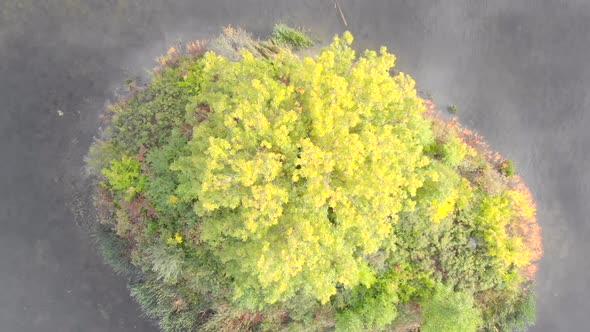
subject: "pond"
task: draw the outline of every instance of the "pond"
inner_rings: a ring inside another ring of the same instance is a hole
[[[157,331],[141,317],[122,280],[103,264],[87,231],[92,221],[88,183],[83,172],[83,159],[99,124],[101,110],[128,78],[146,78],[146,71],[155,66],[153,59],[177,41],[214,36],[224,25],[233,24],[263,36],[279,21],[307,28],[315,39],[326,42],[335,34],[350,29],[360,50],[385,44],[398,58],[397,68],[415,77],[421,91],[429,92],[441,107],[454,104],[462,122],[483,134],[495,149],[512,160],[537,199],[546,253],[537,277],[539,321],[532,331],[583,331],[590,308],[589,295],[590,261],[583,255],[590,251],[589,205],[588,117],[590,73],[586,55],[590,53],[590,4],[580,0],[563,1],[555,5],[544,2],[499,0],[495,2],[406,0],[393,2],[386,0],[338,0],[341,13],[333,0],[312,1],[256,0],[230,1],[82,0],[3,0],[0,6],[0,174],[0,287],[0,320],[7,331]]]

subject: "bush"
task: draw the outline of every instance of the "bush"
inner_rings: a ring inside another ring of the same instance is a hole
[[[454,105],[450,105],[447,107],[447,111],[452,114],[456,114],[457,112],[457,106],[453,104]]]
[[[511,160],[505,160],[501,163],[500,167],[500,171],[504,176],[509,177],[513,176],[515,172],[514,164],[513,163]]]
[[[482,294],[482,302],[485,303],[483,314],[484,320],[483,331],[526,331],[529,327],[533,325],[536,319],[536,306],[535,295],[531,288],[527,288],[523,292],[507,290],[493,293],[487,292]]]
[[[140,170],[141,166],[138,160],[128,156],[124,155],[117,159],[111,160],[109,168],[103,168],[102,173],[106,178],[108,187],[113,191],[123,193],[127,201],[134,196],[136,192],[142,191],[146,178],[140,174]]]
[[[482,323],[480,310],[476,308],[473,297],[468,292],[455,292],[449,287],[437,285],[433,296],[423,303],[422,313],[423,317],[423,323],[421,331],[426,332],[475,332]]]
[[[163,331],[340,330],[379,330],[422,327],[424,331],[446,328],[452,318],[466,331],[491,326],[520,326],[529,319],[527,306],[516,300],[504,307],[498,300],[509,293],[510,299],[521,299],[534,275],[535,261],[540,258],[541,248],[532,195],[516,175],[509,179],[498,169],[499,159],[454,120],[442,120],[416,92],[414,80],[402,73],[390,76],[396,58],[383,47],[379,52],[367,51],[357,56],[350,46],[354,37],[346,32],[313,57],[300,58],[289,49],[310,45],[299,31],[277,24],[271,40],[256,40],[242,29],[227,27],[217,40],[188,43],[186,49],[172,48],[160,61],[150,83],[109,108],[106,115],[111,124],[89,152],[88,166],[98,178],[96,205],[104,230],[105,256],[117,270],[133,276],[131,291],[148,316],[159,320]]]

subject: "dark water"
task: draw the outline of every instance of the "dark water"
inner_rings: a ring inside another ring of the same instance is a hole
[[[144,75],[153,65],[152,59],[177,40],[212,36],[225,24],[239,25],[258,34],[266,34],[275,22],[283,21],[309,28],[317,39],[327,41],[333,34],[349,29],[355,35],[358,48],[375,47],[385,43],[398,57],[398,68],[412,75],[424,90],[430,91],[438,104],[456,103],[461,121],[484,134],[494,147],[513,160],[537,198],[546,251],[538,277],[539,319],[534,331],[584,331],[590,309],[590,259],[589,189],[588,118],[590,75],[590,2],[582,0],[563,1],[377,0],[339,0],[348,24],[346,28],[332,0],[282,1],[274,0],[194,1],[116,0],[0,0],[0,245],[0,331],[28,332],[43,331],[156,331],[141,316],[124,285],[99,259],[86,231],[91,213],[85,203],[88,197],[82,172],[82,159],[94,135],[100,110],[125,78]]]

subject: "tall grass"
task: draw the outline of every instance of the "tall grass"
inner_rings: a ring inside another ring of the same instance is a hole
[[[279,44],[285,44],[290,46],[295,50],[307,48],[312,47],[314,44],[313,40],[304,32],[300,29],[292,28],[282,23],[280,23],[275,25],[272,34],[272,40]]]

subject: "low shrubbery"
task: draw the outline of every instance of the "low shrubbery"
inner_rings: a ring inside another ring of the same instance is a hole
[[[530,287],[541,252],[540,235],[531,194],[514,173],[512,163],[492,152],[479,136],[461,127],[456,120],[443,120],[430,102],[417,96],[413,80],[403,73],[389,76],[396,58],[383,48],[378,52],[366,51],[359,57],[350,47],[352,36],[347,32],[313,57],[300,57],[291,50],[312,45],[310,39],[299,31],[278,24],[270,40],[256,40],[243,30],[228,27],[218,39],[189,43],[162,56],[149,85],[134,88],[131,94],[106,110],[107,128],[91,150],[88,164],[98,178],[96,202],[105,256],[118,272],[129,275],[131,292],[150,317],[158,319],[164,331],[224,331],[329,330],[354,331],[375,330],[410,331],[422,327],[422,331],[493,331],[527,327],[534,322],[534,299]]]

